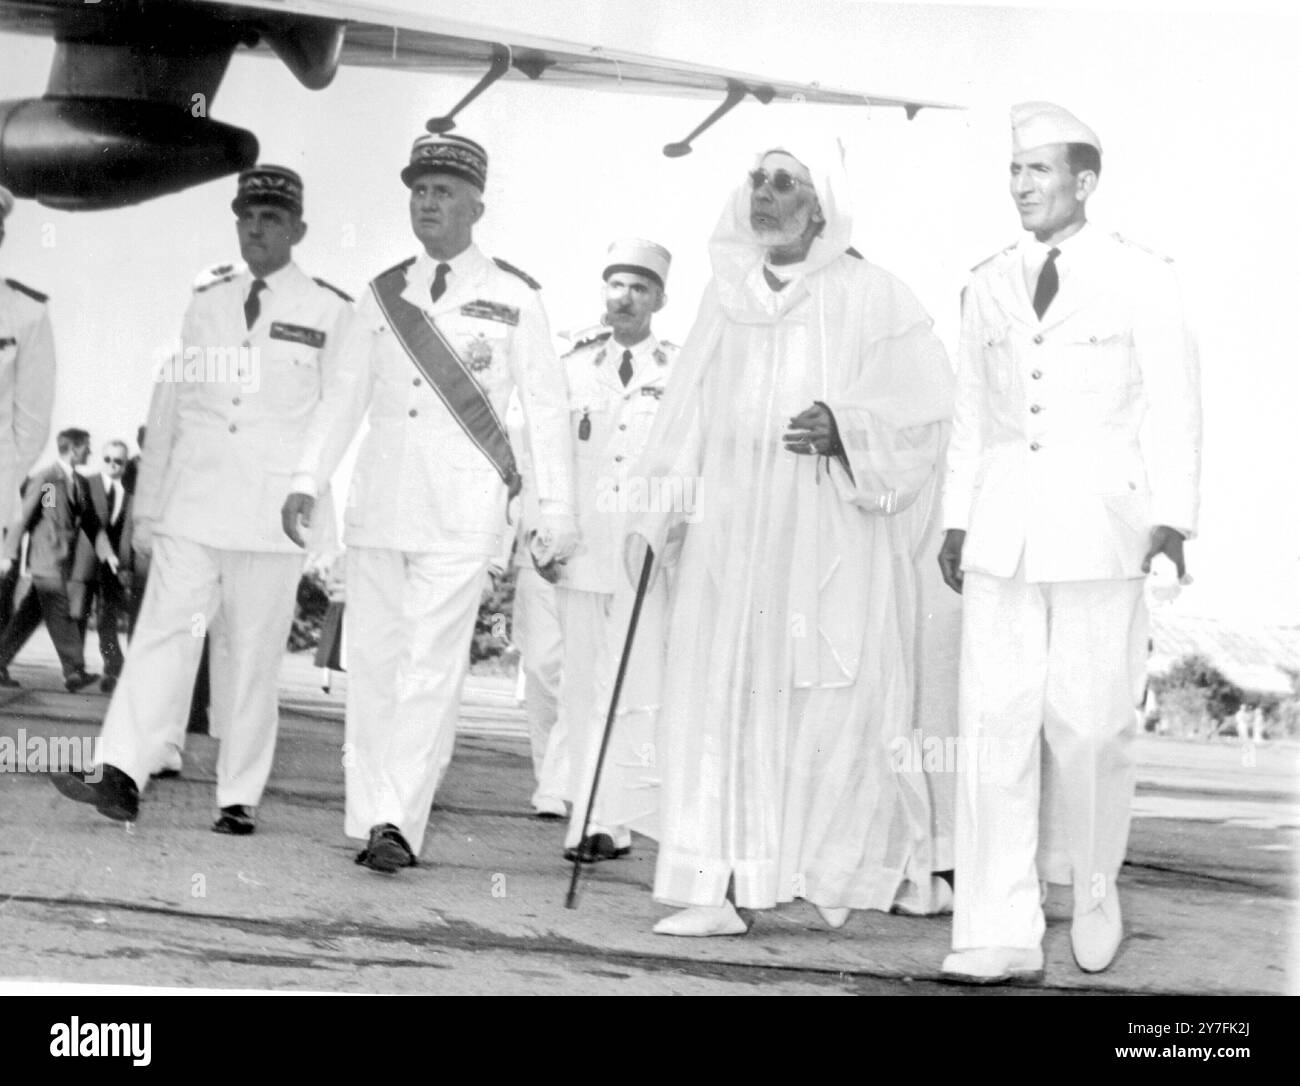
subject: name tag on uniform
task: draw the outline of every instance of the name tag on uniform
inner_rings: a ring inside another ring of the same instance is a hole
[[[13,337],[0,337],[0,350],[11,346],[16,346],[17,340]]]
[[[664,391],[662,387],[652,386],[643,386],[640,390],[641,396],[649,396],[658,399],[662,397]]]
[[[507,305],[486,300],[479,299],[462,306],[460,310],[462,315],[495,321],[512,326],[518,325],[520,313],[518,308]]]
[[[323,348],[326,341],[326,333],[320,330],[279,322],[272,322],[269,338],[299,343],[318,349]]]

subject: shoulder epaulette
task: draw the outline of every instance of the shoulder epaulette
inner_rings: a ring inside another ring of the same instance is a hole
[[[399,271],[404,271],[416,262],[417,257],[413,256],[385,270],[381,275]]]
[[[999,257],[1003,256],[1015,250],[1017,246],[1014,243],[1002,249],[983,260],[978,263],[970,269],[972,273],[979,270]]]
[[[585,336],[576,340],[570,350],[565,353],[562,357],[568,357],[583,349],[606,340],[612,336],[612,329],[605,329],[594,334]]]
[[[345,301],[351,304],[354,300],[351,296],[323,279],[317,277],[313,277],[313,281],[320,286],[332,292]]]
[[[47,295],[16,280],[6,278],[4,281],[10,288],[27,296],[37,302],[43,304],[49,300]]]
[[[1111,234],[1113,239],[1120,243],[1138,250],[1154,257],[1166,263],[1172,264],[1174,262],[1173,258],[1144,246],[1125,237],[1117,232]]]
[[[223,263],[208,269],[195,278],[193,289],[196,293],[204,291],[212,287],[232,280],[238,272],[239,268],[235,264]]]
[[[860,252],[853,246],[849,246],[845,251],[846,254],[858,260],[863,260],[864,258]]]
[[[494,257],[493,261],[499,268],[516,276],[523,280],[532,290],[542,290],[541,285],[534,279],[526,273],[501,258]]]

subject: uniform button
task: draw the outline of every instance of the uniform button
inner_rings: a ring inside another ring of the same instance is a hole
[[[1039,404],[1032,404],[1030,408],[1031,413],[1038,414],[1043,408]]]
[[[418,387],[422,384],[421,378],[417,377],[413,379],[413,386]]]
[[[627,428],[627,424],[620,424],[619,429],[621,431],[625,431]]]
[[[1029,447],[1031,451],[1039,451],[1041,446],[1038,442],[1032,442]]]
[[[237,397],[232,398],[232,404],[236,406],[240,405],[241,401],[241,397],[235,396]]]
[[[619,490],[619,486],[620,485],[616,484],[612,488],[614,492],[618,492]]]
[[[1038,334],[1033,337],[1033,343],[1037,345],[1041,345],[1044,341],[1044,337],[1040,334]]]
[[[1098,342],[1098,338],[1096,336],[1092,336],[1089,341],[1091,344],[1095,344]]]
[[[1042,371],[1036,369],[1031,373],[1031,377],[1036,380],[1041,379],[1042,375]]]
[[[624,456],[620,454],[615,456],[615,462],[621,462],[624,458]]]
[[[228,428],[229,432],[233,434],[237,432],[237,428],[236,424],[231,423]]]
[[[413,408],[408,411],[409,416],[413,418],[418,416],[418,412],[416,409]]]

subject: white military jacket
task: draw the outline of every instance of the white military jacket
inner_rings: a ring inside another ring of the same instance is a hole
[[[358,304],[339,380],[315,415],[293,488],[308,492],[324,487],[365,416],[370,425],[354,468],[344,519],[346,544],[416,552],[497,555],[506,529],[507,485],[418,370],[391,328],[370,288]],[[542,514],[572,523],[573,487],[564,380],[535,282],[514,269],[506,270],[473,245],[450,261],[445,292],[435,304],[429,295],[438,262],[423,254],[406,263],[404,299],[424,312],[466,363],[504,426],[511,391],[518,386]]]
[[[293,554],[299,550],[282,530],[280,510],[290,490],[292,472],[301,457],[309,420],[336,366],[351,317],[350,299],[335,288],[311,278],[292,263],[265,278],[268,287],[260,295],[260,313],[251,329],[246,327],[244,305],[254,278],[245,267],[221,266],[199,281],[184,318],[180,353],[157,368],[134,502],[134,520],[160,534],[185,538],[222,549]],[[323,546],[334,520],[327,506],[315,516],[313,546]]]
[[[677,355],[677,347],[650,335],[632,348],[634,373],[625,388],[618,374],[624,349],[608,332],[580,344],[564,356],[569,392],[569,422],[577,469],[577,504],[581,542],[576,553],[562,568],[560,585],[574,589],[612,594],[625,576],[623,569],[624,528],[630,511],[639,511],[636,484],[629,488],[629,476],[643,449]]]
[[[44,295],[16,281],[7,278],[0,283],[0,526],[8,527],[19,513],[18,486],[33,468],[48,437],[55,390],[55,357],[53,336]]]
[[[1059,291],[1040,321],[1035,315],[1025,274],[1025,240],[977,266],[964,294],[958,394],[944,499],[944,528],[966,530],[962,567],[1001,577],[1012,577],[1022,560],[1028,582],[1050,582],[1139,577],[1151,527],[1160,524],[1190,532],[1196,528],[1201,444],[1198,356],[1185,320],[1177,279],[1169,261],[1117,236],[1087,225],[1058,247]]]

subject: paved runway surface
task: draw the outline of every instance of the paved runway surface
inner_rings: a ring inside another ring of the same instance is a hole
[[[563,908],[569,868],[560,858],[563,827],[530,816],[531,771],[521,713],[507,679],[472,679],[454,761],[434,813],[420,867],[387,878],[353,865],[357,844],[342,836],[341,686],[324,695],[305,657],[286,657],[282,678],[283,711],[277,763],[253,838],[213,835],[215,740],[191,736],[183,779],[156,783],[145,795],[140,820],[129,830],[59,797],[43,772],[0,773],[0,991],[55,982],[163,987],[351,992],[662,994],[969,993],[937,982],[951,920],[856,912],[844,930],[829,932],[803,902],[760,914],[747,937],[687,941],[655,936],[649,928],[666,911],[651,900],[654,843],[638,837],[632,856],[591,869],[577,911]],[[1300,817],[1295,744],[1196,743],[1144,737],[1139,742],[1140,782],[1129,855],[1121,880],[1127,935],[1114,967],[1095,977],[1077,971],[1069,951],[1069,903],[1062,889],[1049,900],[1045,985],[1038,989],[1001,989],[998,993],[1278,993],[1299,991],[1295,859]],[[108,700],[102,694],[67,695],[37,646],[11,670],[25,689],[0,693],[0,740],[35,736],[92,737]]]

